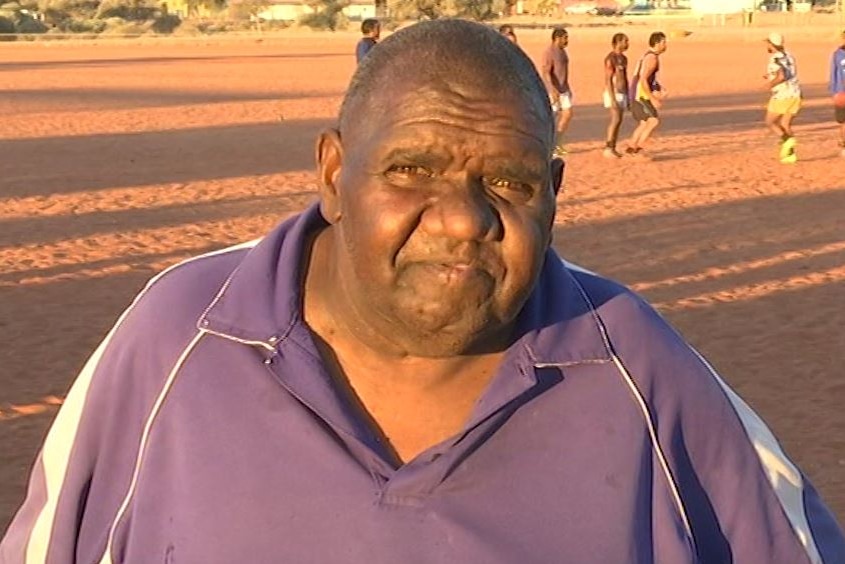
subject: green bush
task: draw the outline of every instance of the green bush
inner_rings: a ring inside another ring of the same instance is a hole
[[[160,16],[155,19],[152,25],[152,29],[155,33],[162,34],[171,34],[182,23],[180,17],[174,14],[168,14]]]
[[[93,33],[98,34],[105,30],[106,26],[107,26],[106,21],[97,19],[66,19],[56,27],[67,33]]]
[[[113,17],[118,17],[128,21],[144,21],[151,20],[158,16],[160,10],[156,7],[149,5],[143,1],[133,0],[103,0],[99,5],[96,14],[97,18],[105,19]]]
[[[4,15],[0,15],[0,34],[10,34],[15,33],[15,26],[13,21],[9,18]],[[13,38],[2,38],[4,40],[15,39]]]
[[[28,15],[19,14],[19,18],[15,23],[15,32],[21,34],[38,34],[45,33],[49,28],[42,22]]]
[[[303,15],[300,19],[301,24],[313,29],[334,31],[347,28],[349,22],[347,17],[342,12],[343,8],[347,6],[349,2],[346,0],[315,0],[309,4],[317,11]]]

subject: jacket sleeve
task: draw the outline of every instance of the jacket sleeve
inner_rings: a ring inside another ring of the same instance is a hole
[[[629,377],[635,382],[656,437],[654,446],[657,456],[665,459],[665,475],[700,561],[704,563],[735,562],[745,564],[837,564],[845,562],[845,538],[834,517],[805,476],[787,456],[764,422],[723,380],[708,363],[649,306],[634,297],[605,319],[613,347]]]
[[[0,543],[0,564],[62,564],[99,562],[105,553],[108,540],[123,504],[128,500],[145,426],[152,415],[169,370],[185,345],[185,339],[162,327],[162,310],[179,308],[173,297],[161,298],[161,290],[151,282],[124,313],[87,362],[72,386],[48,433],[31,472],[26,498]],[[159,304],[154,307],[148,302],[157,292]]]

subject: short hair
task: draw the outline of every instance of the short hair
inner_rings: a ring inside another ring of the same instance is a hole
[[[510,35],[515,33],[513,26],[509,24],[502,24],[498,29],[499,33],[503,35]]]
[[[568,31],[565,28],[561,27],[555,27],[553,31],[551,36],[552,40],[555,40],[561,37],[566,36],[568,35]]]
[[[356,68],[340,108],[339,127],[342,138],[353,132],[356,125],[371,121],[372,101],[377,98],[385,83],[443,84],[444,77],[453,76],[462,84],[482,88],[505,100],[509,96],[523,99],[542,124],[550,145],[553,138],[553,117],[547,91],[532,61],[521,49],[495,30],[485,25],[458,19],[439,19],[417,23],[391,34],[366,56]]]
[[[613,35],[612,40],[612,46],[615,46],[619,44],[624,40],[627,39],[627,35],[623,33],[617,33]]]
[[[362,21],[361,26],[361,30],[362,34],[367,34],[372,32],[379,27],[379,20],[374,18],[367,18]]]
[[[650,35],[649,40],[649,47],[653,47],[665,40],[666,40],[666,34],[662,32],[655,32]]]

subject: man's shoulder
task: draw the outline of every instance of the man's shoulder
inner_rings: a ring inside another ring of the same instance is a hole
[[[130,308],[135,318],[153,322],[160,327],[183,328],[193,329],[203,312],[209,305],[249,251],[258,241],[251,241],[190,258],[168,268],[149,280]]]
[[[663,318],[649,302],[630,288],[619,282],[565,261],[564,265],[575,279],[608,334],[614,341],[634,339],[640,340],[644,335],[650,335],[652,344],[657,345],[659,340],[665,344],[678,343],[679,335]]]

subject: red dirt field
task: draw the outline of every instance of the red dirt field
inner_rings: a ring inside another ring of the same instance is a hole
[[[0,44],[0,532],[23,497],[27,474],[41,440],[75,374],[131,298],[156,271],[192,255],[256,237],[314,199],[313,144],[319,129],[331,126],[354,65],[354,32],[237,39]],[[761,85],[767,54],[757,35],[701,30],[684,39],[671,39],[661,80],[671,92],[651,162],[607,161],[600,153],[607,116],[600,105],[602,62],[614,29],[573,29],[570,52],[576,101],[565,190],[561,196],[554,243],[568,259],[627,283],[650,299],[711,362],[768,423],[843,522],[845,510],[845,159],[838,156],[831,108],[825,90],[829,57],[836,44],[834,30],[803,34],[787,45],[797,58],[807,100],[797,123],[800,162],[792,167],[777,163],[775,141],[760,125],[766,93]],[[548,31],[519,32],[521,44],[536,62],[547,41]],[[647,27],[632,28],[631,60],[644,52]],[[632,131],[629,117],[622,133]]]

